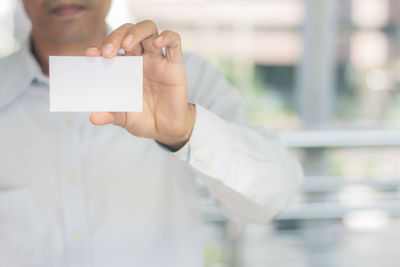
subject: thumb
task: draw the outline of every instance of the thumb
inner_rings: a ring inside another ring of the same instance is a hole
[[[114,122],[114,117],[111,113],[107,112],[92,112],[91,117],[90,115],[90,120],[93,124],[97,126],[106,125]]]
[[[112,123],[112,124],[125,128],[127,119],[126,112],[92,112],[90,118],[90,120],[94,125],[99,126],[110,124]]]

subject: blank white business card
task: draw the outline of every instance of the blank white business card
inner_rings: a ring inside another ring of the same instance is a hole
[[[91,112],[96,111],[103,112],[141,112],[143,105],[143,57],[117,57],[110,59],[106,59],[102,57],[83,57],[61,56],[50,56],[50,112]]]

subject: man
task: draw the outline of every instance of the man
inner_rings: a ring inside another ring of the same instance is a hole
[[[213,67],[194,55],[182,55],[179,35],[171,31],[158,32],[155,24],[150,21],[123,25],[108,35],[105,19],[111,0],[23,0],[25,9],[32,23],[31,36],[21,50],[0,62],[0,267],[85,266],[144,266],[185,267],[202,265],[201,222],[195,178],[202,180],[226,214],[236,220],[266,222],[284,208],[294,194],[302,175],[298,164],[279,143],[274,135],[251,129],[248,125],[239,96]],[[50,113],[48,91],[49,55],[78,55],[116,57],[122,47],[128,55],[142,55],[144,59],[144,109],[142,113],[119,113],[95,112],[90,115],[85,113]]]

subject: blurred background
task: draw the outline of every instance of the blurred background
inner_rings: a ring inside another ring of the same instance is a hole
[[[199,192],[203,195],[205,248],[204,257],[207,267],[337,267],[383,267],[400,266],[400,156],[400,97],[398,88],[400,81],[400,1],[396,0],[162,0],[115,0],[108,21],[115,28],[123,23],[150,19],[155,21],[161,29],[171,29],[181,34],[184,50],[202,55],[221,68],[228,80],[238,88],[245,99],[248,113],[253,122],[280,133],[281,138],[301,161],[305,169],[306,179],[296,200],[287,210],[268,225],[240,225],[223,217],[203,186],[199,183]],[[0,11],[0,58],[16,51],[30,30],[19,0],[2,0]]]

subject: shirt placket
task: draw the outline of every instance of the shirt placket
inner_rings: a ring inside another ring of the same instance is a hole
[[[59,136],[58,145],[58,165],[60,190],[62,198],[62,209],[65,228],[66,240],[66,246],[68,261],[70,267],[87,267],[91,266],[91,255],[89,235],[87,219],[86,203],[84,193],[84,186],[82,178],[81,154],[80,133],[78,124],[72,113],[60,113],[58,132]]]

